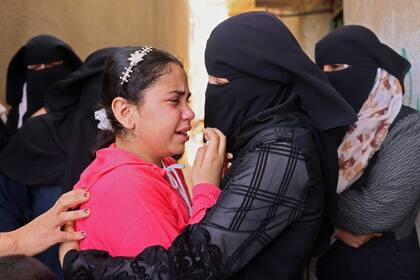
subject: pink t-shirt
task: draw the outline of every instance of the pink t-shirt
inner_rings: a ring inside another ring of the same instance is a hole
[[[80,249],[95,249],[106,250],[113,256],[134,256],[140,253],[144,248],[154,245],[160,245],[168,249],[172,242],[188,224],[198,223],[204,216],[206,209],[212,207],[220,194],[220,188],[210,184],[200,184],[193,187],[193,198],[189,197],[185,182],[181,171],[176,171],[181,181],[185,192],[183,197],[179,189],[171,185],[166,170],[154,164],[143,161],[135,155],[117,148],[114,144],[109,147],[98,151],[95,159],[86,169],[81,176],[80,181],[75,185],[75,189],[83,187],[89,191],[91,200],[80,206],[81,209],[90,208],[91,214],[88,218],[76,222],[76,230],[86,231],[86,238],[80,242]],[[163,162],[166,167],[175,164],[175,160],[166,157]],[[191,216],[185,199],[189,199],[191,206]]]

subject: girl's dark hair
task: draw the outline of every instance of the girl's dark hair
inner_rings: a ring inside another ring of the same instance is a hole
[[[142,60],[137,65],[133,67],[128,82],[121,83],[121,77],[125,71],[125,67],[128,67],[130,62],[128,59],[132,53],[142,49],[142,45],[137,47],[126,47],[118,49],[108,60],[103,75],[103,88],[100,105],[104,108],[112,126],[112,131],[108,130],[99,130],[96,149],[105,148],[115,141],[115,136],[120,133],[124,133],[124,128],[115,117],[111,108],[112,101],[117,97],[122,97],[134,104],[141,104],[144,96],[144,91],[155,83],[160,77],[168,72],[170,63],[174,63],[183,68],[181,61],[166,51],[155,49],[145,55]]]

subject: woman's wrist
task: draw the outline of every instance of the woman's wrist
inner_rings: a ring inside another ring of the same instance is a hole
[[[16,231],[11,231],[13,232],[6,232],[0,233],[0,256],[8,255],[13,254],[19,254],[18,248],[18,244]]]
[[[25,230],[27,226],[23,226],[11,232],[13,235],[12,239],[14,251],[15,254],[22,254],[30,256],[32,255],[28,253],[26,249],[27,248],[29,244],[25,244],[25,241],[29,238],[30,234]]]
[[[45,240],[38,240],[37,237],[34,237],[33,232],[30,231],[29,223],[11,232],[10,233],[11,242],[13,250],[13,254],[21,254],[29,256],[32,256],[40,252],[37,248],[37,243],[43,243]]]

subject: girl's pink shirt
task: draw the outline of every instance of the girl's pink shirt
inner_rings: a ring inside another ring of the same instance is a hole
[[[80,249],[98,249],[107,251],[113,256],[135,256],[147,247],[154,245],[160,245],[168,249],[172,242],[187,225],[197,223],[204,217],[206,209],[214,205],[220,193],[220,188],[210,184],[201,184],[193,186],[192,212],[190,217],[187,205],[178,190],[174,189],[167,178],[165,170],[154,164],[143,161],[135,155],[117,148],[114,144],[109,147],[98,151],[95,159],[82,174],[80,180],[74,188],[83,188],[88,190],[90,194],[89,201],[81,205],[81,209],[88,208],[92,211],[88,218],[76,222],[76,230],[86,232],[86,238],[80,242]],[[166,166],[176,163],[174,159],[165,157],[164,162]],[[186,185],[181,171],[177,171],[185,189]]]

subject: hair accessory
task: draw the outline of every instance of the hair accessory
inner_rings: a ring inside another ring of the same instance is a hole
[[[121,81],[122,79],[121,84],[123,84],[128,81],[128,77],[129,78],[132,72],[132,68],[137,65],[137,64],[143,60],[143,57],[153,50],[151,46],[146,46],[139,50],[138,50],[133,53],[131,53],[129,58],[128,59],[130,62],[129,66],[124,68],[126,70],[122,72],[122,76],[120,77]]]
[[[112,126],[110,121],[107,116],[105,108],[94,112],[95,118],[95,119],[99,121],[98,125],[97,127],[101,130],[108,130],[112,131]]]

